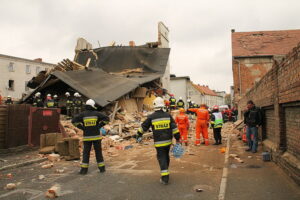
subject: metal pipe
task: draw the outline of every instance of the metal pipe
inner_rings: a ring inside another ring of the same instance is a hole
[[[241,76],[240,62],[239,60],[235,60],[237,63],[238,61],[238,67],[239,81],[239,90],[240,88],[239,94],[241,98],[242,89],[241,78]]]

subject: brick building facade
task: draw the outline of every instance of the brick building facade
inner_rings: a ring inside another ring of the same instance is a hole
[[[245,109],[247,100],[253,100],[257,106],[261,107],[264,112],[264,122],[260,132],[263,142],[264,148],[272,153],[272,159],[280,166],[300,185],[300,104],[300,42],[298,46],[291,51],[281,63],[275,61],[271,68],[261,80],[247,93],[245,95],[239,102],[239,109],[241,110]]]
[[[232,64],[234,88],[234,102],[236,105],[240,98],[246,93],[272,68],[273,62],[275,60],[280,62],[291,49],[297,45],[300,40],[300,30],[267,31],[249,32],[236,32],[232,29]]]

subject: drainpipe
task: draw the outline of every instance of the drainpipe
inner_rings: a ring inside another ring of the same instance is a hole
[[[238,61],[238,69],[239,83],[239,87],[240,89],[239,94],[241,98],[242,89],[241,78],[241,76],[240,62],[239,60],[235,60],[237,63]]]

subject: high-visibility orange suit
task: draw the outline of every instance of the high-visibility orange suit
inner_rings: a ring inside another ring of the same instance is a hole
[[[187,146],[188,142],[188,134],[189,124],[190,126],[188,116],[183,112],[185,112],[184,109],[181,108],[180,110],[180,114],[176,116],[175,121],[177,124],[178,129],[180,133],[181,141],[181,143],[185,143]]]
[[[195,145],[200,145],[200,133],[202,133],[202,137],[203,135],[205,145],[209,145],[208,132],[209,115],[209,114],[208,110],[207,110],[205,105],[201,105],[201,107],[199,108],[192,108],[187,110],[194,112],[195,112],[197,116],[196,127],[196,138]]]

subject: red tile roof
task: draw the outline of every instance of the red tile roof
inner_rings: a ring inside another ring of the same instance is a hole
[[[202,86],[198,84],[199,85],[193,84],[194,87],[200,92],[205,95],[216,96],[218,96],[215,92],[210,89],[209,88],[209,87],[204,85]]]
[[[277,55],[285,55],[292,50],[292,48],[296,47],[300,41],[300,29],[296,30],[291,30],[269,31],[245,32],[232,32],[232,57],[247,56],[254,56]]]

